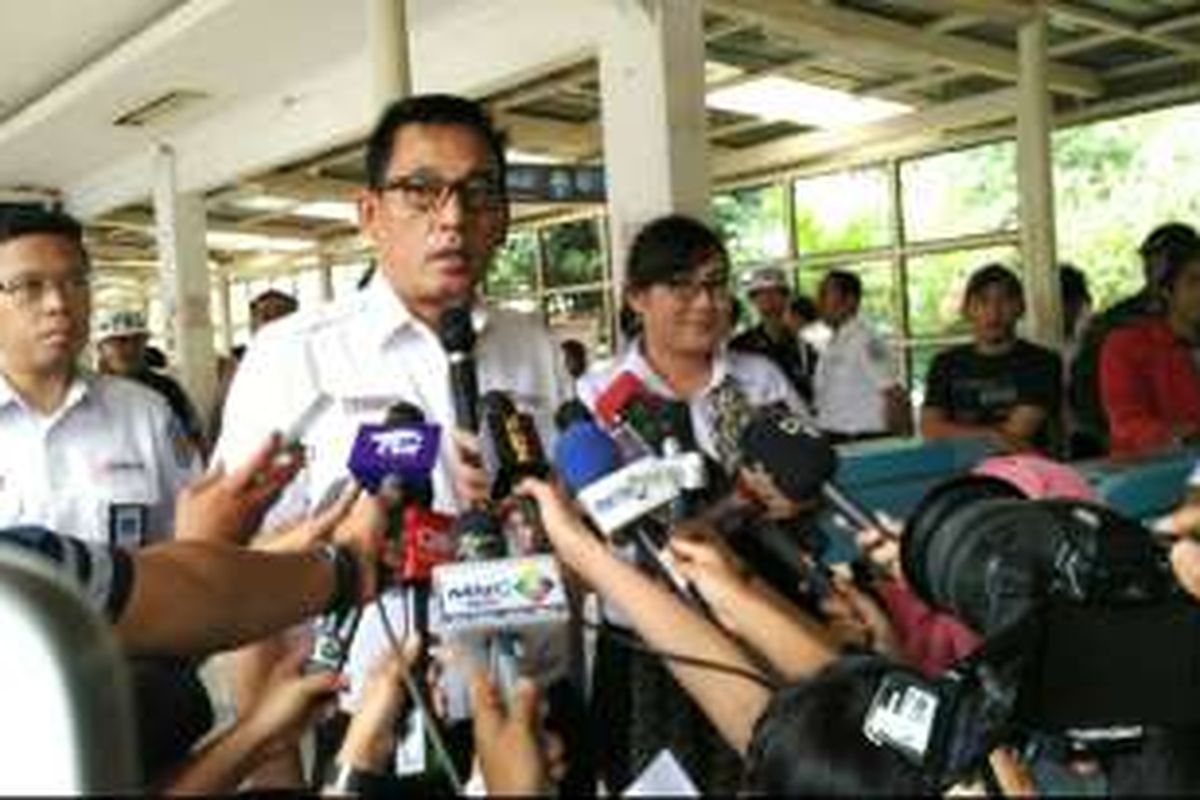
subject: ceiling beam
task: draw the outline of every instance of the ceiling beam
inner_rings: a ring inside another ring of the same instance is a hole
[[[1112,14],[1092,8],[1083,8],[1064,2],[1052,2],[1048,4],[1049,12],[1055,16],[1093,27],[1120,37],[1131,39],[1160,47],[1190,58],[1200,58],[1200,45],[1185,41],[1157,31],[1150,26],[1143,28],[1129,23]]]
[[[876,15],[831,7],[820,7],[796,0],[707,0],[708,7],[717,12],[757,21],[766,28],[804,39],[815,46],[845,50],[848,42],[884,50],[894,59],[919,63],[938,63],[1015,82],[1019,74],[1018,55],[1010,50],[962,37],[934,33]],[[1076,96],[1095,97],[1102,94],[1102,84],[1093,71],[1054,61],[1048,71],[1051,90]]]
[[[1022,22],[1030,18],[1035,11],[1035,0],[923,0],[922,6],[928,9],[944,13],[963,14],[1008,22]]]

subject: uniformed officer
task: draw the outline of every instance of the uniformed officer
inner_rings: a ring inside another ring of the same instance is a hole
[[[134,547],[171,534],[176,493],[200,471],[200,459],[165,402],[156,393],[132,381],[90,373],[76,364],[88,339],[90,303],[89,264],[79,223],[64,213],[18,207],[0,212],[0,526],[35,523],[82,539]]]
[[[359,199],[360,227],[377,252],[377,271],[364,289],[324,307],[302,310],[261,330],[253,340],[231,385],[216,455],[229,463],[239,463],[270,431],[287,429],[323,396],[333,400],[302,434],[308,457],[306,470],[271,512],[273,521],[297,515],[317,505],[346,474],[346,462],[357,430],[362,424],[380,422],[389,407],[402,400],[422,408],[429,420],[450,431],[454,422],[448,360],[435,331],[443,310],[465,302],[473,303],[477,342],[475,354],[480,390],[499,389],[509,393],[517,406],[534,415],[544,438],[551,434],[553,413],[567,394],[558,351],[540,319],[484,305],[476,293],[497,248],[505,239],[508,221],[504,144],[479,104],[454,96],[428,95],[402,99],[385,111],[368,142],[366,158],[368,186]],[[486,497],[489,480],[477,463],[477,445],[471,440],[445,437],[433,478],[435,508],[452,513]],[[359,626],[349,668],[352,675],[365,669],[388,642],[374,613]],[[395,620],[403,619],[398,593],[384,599]]]
[[[861,279],[852,272],[833,270],[826,274],[819,287],[818,306],[823,321],[832,329],[833,333],[818,362],[815,377],[815,401],[819,427],[837,441],[850,441],[889,435],[908,435],[912,428],[911,409],[904,389],[897,376],[893,360],[887,346],[858,314],[862,293]]]

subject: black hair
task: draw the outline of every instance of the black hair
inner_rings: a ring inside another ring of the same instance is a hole
[[[623,302],[618,312],[617,321],[618,331],[623,341],[629,341],[641,334],[642,326],[640,317],[634,309],[630,306],[628,302]]]
[[[269,288],[252,298],[249,304],[252,309],[265,301],[273,299],[285,301],[294,310],[298,308],[298,300],[292,295],[277,289]]]
[[[459,126],[475,131],[486,143],[497,171],[500,187],[504,190],[506,174],[505,137],[494,126],[484,107],[477,102],[458,96],[446,94],[427,94],[407,97],[394,102],[384,111],[368,139],[365,162],[368,185],[371,189],[380,190],[388,180],[387,169],[392,158],[396,135],[406,125],[430,125]]]
[[[652,220],[639,231],[632,244],[628,255],[626,281],[628,289],[637,290],[668,282],[677,276],[689,274],[705,260],[718,255],[727,268],[729,263],[727,251],[719,236],[700,220],[683,215],[669,215]]]
[[[1091,303],[1092,299],[1085,273],[1071,264],[1065,263],[1059,265],[1059,276],[1060,292],[1063,314],[1063,328],[1065,336],[1070,337],[1074,330],[1076,322],[1087,304]]]
[[[86,262],[87,254],[83,241],[83,228],[79,221],[65,212],[45,209],[39,206],[7,206],[0,208],[0,244],[31,235],[47,235],[60,237],[69,241],[76,246]]]
[[[861,301],[862,293],[862,285],[861,278],[855,273],[845,270],[830,270],[824,277],[823,282],[827,282],[838,290],[842,295],[853,299],[856,303]]]
[[[808,322],[813,322],[819,318],[819,314],[817,308],[813,299],[805,295],[797,295],[790,301],[789,306],[792,313]]]
[[[1013,299],[1024,302],[1022,285],[1019,278],[1008,268],[998,263],[991,263],[983,266],[974,271],[969,277],[963,297],[964,306],[979,295],[992,286],[999,286]]]
[[[571,378],[578,378],[582,371],[586,371],[587,361],[587,349],[583,342],[573,338],[564,339],[560,344],[560,349],[566,366]],[[571,370],[573,359],[581,369],[580,373],[576,374]]]
[[[730,318],[729,322],[731,329],[736,329],[745,318],[746,314],[744,304],[738,299],[736,295],[731,294],[729,298],[730,300]]]
[[[906,669],[877,656],[853,655],[839,659],[811,677],[777,692],[756,724],[747,753],[744,786],[749,792],[783,796],[817,796],[840,795],[860,796],[925,794],[929,788],[919,769],[894,750],[872,743],[863,732],[863,723],[878,686],[886,673]]]

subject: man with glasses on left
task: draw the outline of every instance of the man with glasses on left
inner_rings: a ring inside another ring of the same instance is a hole
[[[176,493],[199,473],[202,464],[163,400],[150,390],[126,379],[93,374],[78,363],[89,334],[90,269],[80,224],[65,213],[23,207],[0,210],[0,528],[18,525],[40,525],[81,539],[134,548],[171,534],[173,527]]]

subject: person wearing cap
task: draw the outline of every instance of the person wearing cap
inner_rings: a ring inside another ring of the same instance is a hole
[[[134,310],[110,310],[98,316],[96,341],[98,356],[98,368],[101,373],[123,377],[139,382],[160,394],[169,405],[191,446],[201,453],[205,453],[205,441],[201,420],[183,388],[170,376],[152,369],[149,362],[147,343],[149,334],[144,315]]]
[[[799,329],[791,327],[789,311],[790,290],[785,272],[778,267],[763,266],[750,273],[746,282],[746,294],[758,313],[760,323],[735,337],[728,343],[731,350],[761,354],[771,360],[784,374],[805,403],[811,405],[813,401],[812,381],[817,355],[815,349],[799,337]]]
[[[1177,222],[1170,222],[1157,227],[1145,238],[1138,251],[1142,260],[1144,285],[1137,293],[1120,301],[1092,318],[1085,331],[1077,353],[1072,363],[1069,385],[1069,400],[1077,426],[1076,440],[1083,442],[1083,448],[1072,456],[1081,457],[1100,455],[1108,450],[1108,424],[1101,398],[1100,377],[1100,362],[1105,340],[1112,331],[1155,314],[1160,310],[1161,295],[1157,289],[1161,282],[1161,274],[1200,245],[1200,235],[1192,226]]]
[[[1109,453],[1115,456],[1135,456],[1178,445],[1200,441],[1200,369],[1196,366],[1200,353],[1200,240],[1187,250],[1177,250],[1156,277],[1159,313],[1120,327],[1106,337],[1100,358],[1100,386],[1102,403],[1109,430]]]
[[[269,289],[255,296],[249,303],[250,319],[250,328],[252,333],[256,333],[263,326],[273,321],[290,315],[298,310],[298,301],[291,295],[276,289]]]
[[[79,223],[64,213],[25,208],[0,211],[0,526],[39,525],[87,540],[137,547],[174,530],[175,495],[201,471],[198,455],[179,434],[180,426],[162,398],[142,385],[116,377],[95,374],[78,366],[78,359],[88,339],[90,310],[90,266]]]
[[[836,442],[846,442],[892,435],[909,435],[911,431],[911,411],[906,392],[897,375],[894,361],[887,346],[859,314],[862,291],[861,279],[855,273],[842,270],[830,270],[820,284],[817,303],[822,319],[832,332],[818,363],[814,378],[815,403],[819,427]]]
[[[976,270],[969,278],[964,295],[962,313],[971,325],[973,342],[944,350],[935,357],[928,372],[926,395],[920,418],[921,435],[929,440],[964,437],[983,437],[1010,451],[1050,450],[1061,397],[1061,363],[1055,353],[1017,337],[1016,326],[1025,309],[1022,285],[1015,274],[1000,264],[989,264]]]

